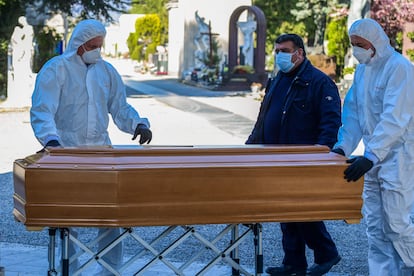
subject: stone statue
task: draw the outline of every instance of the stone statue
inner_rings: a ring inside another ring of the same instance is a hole
[[[256,30],[257,26],[257,22],[254,20],[254,16],[253,15],[249,13],[247,17],[247,21],[245,22],[238,22],[237,24],[243,34],[244,43],[242,47],[242,51],[244,56],[244,65],[247,65],[254,66],[254,53],[253,34]]]
[[[351,0],[349,12],[347,22],[347,28],[349,29],[353,22],[356,20],[363,18],[369,17],[370,5],[370,1],[368,0]]]
[[[349,29],[353,22],[356,20],[369,17],[370,5],[370,1],[368,0],[351,0],[349,12],[347,22],[347,29]],[[352,54],[352,50],[353,49],[349,48],[345,57],[345,61],[346,67],[354,67],[356,63],[356,61],[353,56]]]
[[[201,61],[206,58],[207,54],[209,51],[210,44],[209,37],[209,26],[205,21],[204,17],[200,17],[198,14],[198,11],[195,11],[195,16],[198,28],[198,32],[196,34],[194,38],[194,42],[196,46],[196,49],[194,54],[195,58],[195,66],[196,68],[200,68],[204,66],[205,64]]]
[[[14,72],[18,74],[27,72],[28,76],[31,72],[31,63],[33,52],[33,35],[34,37],[33,27],[28,24],[25,17],[21,16],[18,20],[19,25],[15,27],[11,39],[12,53],[13,57],[12,59]]]
[[[3,103],[3,106],[14,107],[26,107],[31,105],[31,96],[33,89],[35,79],[31,68],[32,58],[34,53],[33,44],[33,38],[34,34],[33,27],[26,22],[26,17],[22,16],[18,18],[18,26],[15,27],[10,42],[10,46],[12,68],[8,73],[7,101]]]

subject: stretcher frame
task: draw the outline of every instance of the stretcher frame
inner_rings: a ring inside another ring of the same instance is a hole
[[[249,276],[263,274],[262,225],[258,224],[231,224],[227,225],[210,241],[197,230],[197,226],[169,226],[153,239],[149,243],[136,233],[133,228],[123,228],[119,236],[111,242],[104,248],[99,251],[92,248],[109,232],[103,233],[88,243],[84,243],[72,235],[69,228],[49,228],[48,263],[48,275],[53,276],[58,275],[60,271],[62,276],[78,276],[92,265],[98,263],[114,275],[122,275],[125,270],[135,265],[138,260],[147,252],[152,253],[153,257],[143,265],[137,267],[133,275],[145,275],[146,271],[158,263],[162,263],[172,272],[176,275],[184,276],[187,275],[186,271],[201,255],[203,251],[209,251],[215,254],[197,273],[192,275],[204,275],[218,264],[224,264],[232,268],[231,275],[244,275]],[[102,257],[112,249],[127,238],[131,238],[138,242],[143,248],[121,265],[123,266],[117,270],[105,261]],[[168,260],[166,256],[191,237],[195,238],[202,246],[199,252],[191,258],[178,266]],[[253,240],[255,256],[255,262],[254,273],[250,272],[240,264],[239,247],[240,244],[249,240],[253,235]],[[182,229],[182,234],[167,245],[161,251],[154,248],[156,244],[171,233],[178,228]],[[82,263],[80,267],[75,271],[69,271],[70,264],[84,254],[88,254],[89,259]],[[60,233],[61,247],[60,266],[56,266],[56,233]],[[79,247],[80,251],[69,257],[69,245],[70,241]],[[215,244],[227,237],[231,235],[229,244],[224,248],[220,248]]]

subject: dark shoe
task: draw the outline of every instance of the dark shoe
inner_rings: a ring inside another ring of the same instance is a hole
[[[330,261],[320,264],[315,264],[308,269],[306,275],[318,276],[326,274],[329,270],[341,260],[341,258],[339,255]]]
[[[266,268],[266,273],[270,274],[272,276],[302,276],[306,275],[306,268],[300,268],[294,267],[290,265],[283,265],[279,267],[270,267]]]

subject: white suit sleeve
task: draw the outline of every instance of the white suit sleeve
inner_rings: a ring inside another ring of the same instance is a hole
[[[54,117],[59,104],[60,94],[60,86],[59,78],[63,75],[57,73],[57,67],[55,63],[49,63],[45,64],[42,70],[38,73],[32,98],[32,106],[30,111],[31,125],[35,135],[39,142],[44,146],[49,140],[59,140]]]
[[[111,115],[116,126],[121,130],[127,133],[134,134],[136,128],[138,124],[145,124],[149,129],[150,124],[147,118],[141,118],[137,110],[127,103],[126,99],[126,95],[125,86],[120,75],[111,65],[107,63],[107,67],[110,73],[111,81],[111,87],[110,98],[108,104],[108,110]]]
[[[410,122],[413,118],[414,112],[414,98],[412,94],[412,84],[410,83],[414,77],[412,66],[399,64],[395,66],[391,66],[389,71],[390,75],[385,90],[381,115],[380,116],[380,120],[373,132],[369,141],[366,141],[366,155],[373,154],[381,161],[388,155],[392,146],[396,143],[401,143],[403,134],[406,132]]]
[[[353,84],[347,93],[345,97],[343,110],[342,117],[342,125],[339,130],[338,135],[338,141],[333,148],[341,148],[344,152],[347,157],[355,150],[359,143],[362,137],[362,131],[359,123],[356,97],[355,84]]]

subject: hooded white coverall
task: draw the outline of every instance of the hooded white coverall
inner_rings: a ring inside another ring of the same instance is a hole
[[[87,41],[98,36],[106,36],[105,27],[97,20],[84,20],[79,23],[74,30],[65,52],[60,56],[54,57],[46,63],[38,74],[32,98],[31,123],[35,134],[40,143],[44,146],[49,140],[57,139],[63,147],[73,147],[87,145],[97,146],[111,144],[107,129],[109,122],[108,112],[112,117],[114,122],[121,131],[133,134],[138,124],[144,124],[149,128],[149,121],[145,118],[141,118],[135,109],[126,102],[125,87],[119,74],[107,61],[100,60],[95,64],[86,65],[82,59],[77,53],[78,48]]]
[[[110,64],[101,59],[95,64],[86,65],[77,51],[80,46],[93,38],[106,35],[105,27],[98,21],[90,19],[81,21],[74,30],[65,52],[60,56],[54,57],[46,63],[38,74],[32,98],[31,119],[31,124],[36,137],[43,146],[50,140],[58,140],[63,147],[92,146],[112,145],[107,130],[109,122],[108,113],[112,116],[114,122],[121,131],[133,134],[138,124],[144,124],[149,128],[149,121],[145,118],[141,118],[135,109],[127,103],[126,98],[125,87],[119,74]],[[115,267],[120,266],[122,255],[122,246],[117,246],[108,253],[104,259]],[[118,236],[119,228],[113,228],[110,235],[99,242],[101,248]],[[99,228],[99,234],[105,232],[107,228]],[[72,231],[75,236],[77,231]]]
[[[374,162],[374,167],[365,174],[363,197],[364,201],[363,214],[367,224],[367,233],[369,245],[368,258],[370,275],[376,276],[411,275],[414,265],[414,225],[410,218],[410,213],[414,204],[414,78],[413,65],[390,46],[389,39],[379,24],[371,19],[362,19],[354,22],[349,31],[349,36],[356,35],[370,41],[375,48],[375,54],[367,64],[359,64],[356,69],[353,84],[346,96],[343,111],[343,126],[339,129],[338,140],[334,148],[341,148],[347,157],[353,152],[362,138],[365,148],[364,156]]]

